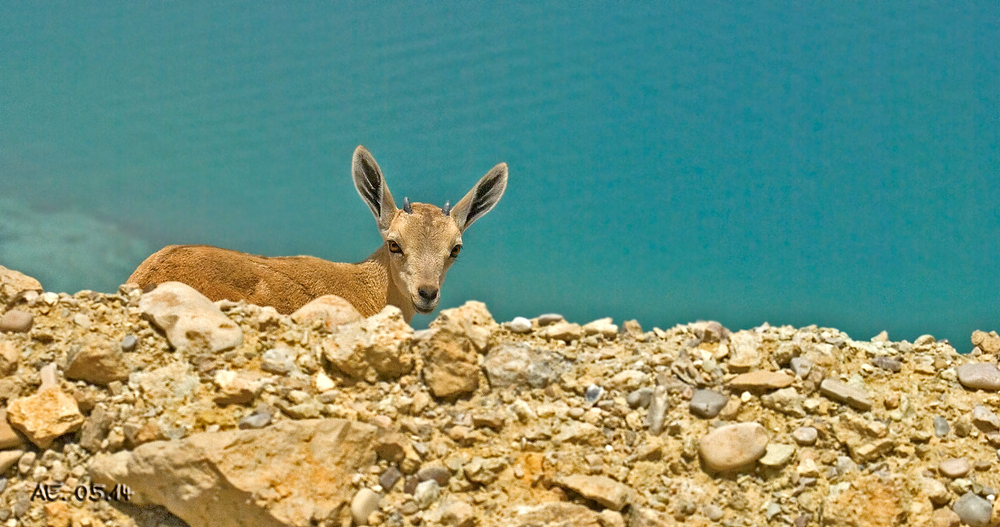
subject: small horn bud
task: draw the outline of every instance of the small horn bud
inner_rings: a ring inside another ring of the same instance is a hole
[[[450,212],[450,201],[446,201],[446,202],[442,210],[444,215],[448,215]]]
[[[413,213],[412,208],[409,201],[408,202],[408,197],[404,197],[403,205],[403,209],[406,213],[411,214]]]

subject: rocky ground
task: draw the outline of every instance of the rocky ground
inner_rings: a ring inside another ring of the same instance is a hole
[[[0,466],[0,525],[15,526],[506,526],[889,526],[1000,525],[1000,417],[1000,339],[995,332],[973,334],[974,353],[960,356],[949,344],[924,335],[913,342],[891,342],[885,334],[859,342],[832,328],[764,326],[732,333],[713,321],[645,331],[637,323],[600,320],[581,326],[554,314],[496,324],[481,302],[442,312],[427,331],[413,331],[393,307],[365,320],[337,298],[323,298],[290,316],[243,303],[213,303],[181,284],[164,284],[148,292],[124,288],[117,294],[40,292],[36,281],[0,267]]]

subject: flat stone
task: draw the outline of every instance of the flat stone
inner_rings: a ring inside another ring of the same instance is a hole
[[[756,422],[748,422],[723,426],[715,429],[700,440],[699,451],[702,460],[710,470],[718,472],[728,472],[744,468],[753,463],[765,454],[768,442],[768,438],[765,428]]]
[[[901,371],[902,364],[900,360],[895,358],[883,356],[879,356],[872,359],[872,364],[884,370],[896,373],[897,372]]]
[[[124,381],[128,379],[131,368],[121,348],[120,344],[100,335],[87,335],[82,341],[73,345],[68,357],[65,375],[68,379],[82,380],[87,382],[104,386],[114,381]]]
[[[33,316],[31,313],[15,309],[13,309],[0,316],[0,332],[26,332],[30,330],[33,324]]]
[[[622,510],[631,500],[635,492],[631,487],[604,476],[571,475],[555,479],[557,484],[580,495],[589,500],[596,502],[606,508],[618,511]]]
[[[946,458],[939,463],[939,471],[945,476],[953,479],[962,477],[968,474],[972,469],[972,467],[968,460],[964,458]]]
[[[83,425],[84,417],[80,412],[76,399],[61,390],[58,386],[45,386],[43,381],[43,387],[33,395],[11,401],[8,406],[8,420],[12,426],[23,433],[31,442],[44,449],[49,447],[55,439],[64,434],[76,431]]]
[[[962,496],[952,505],[952,509],[961,519],[966,524],[972,527],[988,527],[990,524],[993,506],[989,501],[971,492],[967,492]]]
[[[402,473],[394,466],[389,466],[379,477],[379,484],[385,492],[390,492],[395,485],[402,477]]]
[[[291,321],[307,326],[319,322],[325,331],[330,331],[342,325],[360,321],[363,317],[357,309],[349,302],[343,298],[336,295],[323,295],[307,303],[290,315]]]
[[[692,414],[702,418],[709,419],[716,417],[725,406],[729,399],[728,397],[712,390],[704,389],[700,389],[695,391],[689,403],[689,410]]]
[[[378,509],[381,499],[377,492],[365,487],[359,490],[355,495],[351,502],[350,508],[352,517],[355,525],[362,526],[368,525],[368,517]]]
[[[795,446],[791,445],[775,443],[769,443],[766,447],[764,456],[757,461],[762,465],[770,467],[781,467],[788,463],[794,455],[796,450]]]
[[[240,419],[238,423],[238,429],[259,429],[265,427],[271,423],[272,419],[272,415],[268,412],[255,412]]]
[[[989,391],[996,391],[1000,390],[1000,371],[994,363],[972,363],[958,366],[956,370],[959,382],[965,387],[971,389],[981,389]]]
[[[431,479],[435,480],[441,487],[447,486],[451,476],[451,471],[445,466],[438,464],[429,464],[420,468],[416,475],[419,481],[425,481]]]
[[[835,379],[828,378],[823,380],[820,386],[820,392],[825,396],[835,401],[846,404],[860,411],[869,411],[873,405],[870,397],[867,392],[861,389],[857,388]]]
[[[337,419],[282,421],[264,429],[198,433],[183,439],[145,443],[132,450],[94,456],[89,469],[92,481],[109,486],[126,484],[147,502],[161,505],[192,526],[236,527],[249,525],[270,527],[315,525],[314,518],[325,518],[348,507],[354,494],[351,478],[356,473],[367,470],[376,460],[373,448],[379,433],[379,428],[367,424]]]
[[[792,384],[794,377],[786,372],[782,371],[755,371],[748,373],[738,375],[729,381],[729,386],[736,390],[763,391],[784,388]]]
[[[537,318],[539,326],[546,326],[560,322],[564,321],[564,317],[560,314],[550,313],[541,315]]]
[[[158,285],[152,290],[142,295],[139,302],[139,312],[164,332],[170,345],[176,350],[195,351],[214,353],[238,347],[243,343],[243,333],[239,326],[231,320],[209,299],[188,285],[178,282],[166,282]]]
[[[604,527],[600,521],[598,513],[583,505],[567,502],[549,502],[538,505],[519,507],[509,524],[512,527]]]

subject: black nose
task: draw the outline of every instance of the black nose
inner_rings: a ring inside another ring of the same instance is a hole
[[[435,300],[437,297],[440,289],[428,287],[419,287],[418,290],[419,295],[423,301],[428,302]]]

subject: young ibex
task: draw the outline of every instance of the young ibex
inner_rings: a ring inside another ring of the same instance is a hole
[[[225,299],[272,307],[286,315],[319,296],[333,294],[345,298],[364,316],[371,316],[389,304],[399,307],[408,323],[415,313],[428,314],[437,307],[444,276],[462,249],[462,233],[497,204],[506,188],[508,171],[506,163],[497,164],[452,208],[446,202],[444,209],[428,204],[403,202],[403,209],[397,209],[381,170],[370,153],[359,145],[353,154],[352,173],[355,187],[374,215],[384,244],[364,261],[355,264],[330,262],[310,256],[264,257],[203,245],[171,245],[156,252],[139,265],[127,282],[143,287],[168,281],[178,281],[188,284],[214,301]]]

